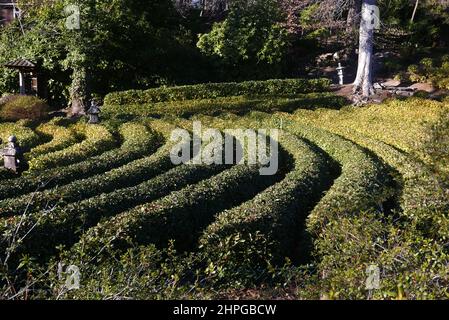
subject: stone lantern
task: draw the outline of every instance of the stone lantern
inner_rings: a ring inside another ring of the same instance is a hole
[[[20,163],[21,153],[20,148],[17,143],[17,138],[13,135],[8,138],[8,142],[5,148],[1,150],[1,154],[3,155],[4,159],[4,167],[17,173],[19,169],[20,165]]]
[[[339,79],[339,83],[340,85],[344,85],[344,74],[343,69],[344,71],[345,67],[342,67],[341,63],[339,63],[337,68],[336,68],[338,75]]]
[[[96,100],[92,100],[91,103],[91,105],[87,112],[89,119],[88,123],[93,124],[98,124],[100,121],[99,117],[100,109],[98,105],[95,101]]]

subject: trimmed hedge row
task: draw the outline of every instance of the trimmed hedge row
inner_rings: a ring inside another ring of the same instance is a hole
[[[221,211],[234,206],[254,196],[262,190],[282,178],[282,174],[271,176],[260,176],[259,167],[251,166],[237,165],[211,178],[172,193],[168,196],[147,204],[136,207],[96,226],[85,233],[74,249],[79,249],[83,251],[89,256],[94,256],[104,246],[113,246],[117,248],[127,248],[129,242],[143,244],[153,243],[159,246],[166,246],[169,240],[175,239],[178,250],[189,250],[194,246],[200,235],[201,230],[213,220],[215,214]]]
[[[390,174],[391,170],[379,160],[371,156],[364,150],[353,143],[341,137],[324,130],[308,126],[303,126],[286,120],[286,130],[291,132],[311,141],[322,149],[334,159],[342,165],[342,173],[335,181],[331,188],[312,211],[308,219],[308,228],[316,234],[319,234],[325,227],[328,221],[338,219],[339,215],[355,214],[359,212],[371,209],[380,210],[385,202],[394,195],[394,185],[393,180]]]
[[[25,126],[26,122],[22,120],[15,123],[0,123],[0,138],[4,144],[8,142],[8,136],[15,135],[20,146],[21,147],[26,150],[31,148],[36,145],[40,143],[40,138],[32,129]]]
[[[126,123],[119,128],[119,132],[123,140],[123,142],[120,148],[108,151],[100,155],[89,159],[66,167],[49,169],[44,171],[28,173],[22,177],[12,180],[7,180],[0,184],[0,199],[5,199],[11,197],[15,197],[38,190],[42,191],[59,185],[60,186],[76,180],[85,178],[102,173],[123,165],[127,163],[154,152],[161,142],[161,137],[157,134],[143,125],[135,123]]]
[[[344,128],[341,128],[335,131],[362,146],[374,152],[388,164],[398,171],[401,176],[397,178],[402,182],[402,192],[400,196],[400,204],[404,215],[417,223],[423,224],[427,221],[435,220],[434,224],[442,227],[438,230],[432,230],[441,237],[449,237],[449,223],[446,212],[449,212],[449,195],[447,190],[440,182],[437,176],[433,173],[423,164],[415,160],[407,154],[385,143]]]
[[[128,91],[111,93],[106,96],[104,102],[105,106],[113,105],[140,104],[174,101],[205,99],[211,99],[221,97],[248,95],[293,95],[305,93],[328,91],[332,81],[325,79],[315,79],[311,80],[303,79],[289,79],[281,80],[256,81],[251,81],[236,83],[211,83],[185,86],[167,87],[156,88],[143,91],[141,90],[132,90]]]
[[[173,167],[170,157],[170,152],[171,144],[166,144],[153,155],[141,159],[135,160],[115,169],[93,176],[83,179],[74,181],[66,185],[60,186],[47,190],[35,192],[16,198],[11,198],[0,201],[0,216],[10,216],[20,214],[28,210],[28,212],[47,208],[57,204],[61,205],[78,201],[104,193],[138,184],[159,174]]]
[[[325,109],[317,110],[313,112],[305,110],[297,110],[295,113],[295,119],[299,122],[325,128],[347,128],[372,138],[386,143],[411,154],[416,155],[424,161],[428,162],[429,156],[425,151],[421,150],[421,146],[428,140],[426,124],[436,123],[440,117],[443,110],[448,110],[448,106],[441,102],[430,100],[414,98],[410,98],[405,100],[392,99],[376,105],[371,105],[364,108],[352,107],[346,107],[340,111]]]
[[[28,162],[30,171],[41,170],[53,167],[57,167],[69,165],[85,159],[85,158],[97,155],[113,147],[116,141],[111,133],[104,127],[100,125],[90,125],[83,123],[78,123],[72,128],[76,132],[82,132],[85,138],[81,143],[75,144],[65,149],[33,158]]]
[[[0,168],[0,181],[4,180],[17,178],[17,174],[16,174],[9,170],[2,168]]]
[[[29,159],[31,159],[41,155],[54,152],[69,147],[77,142],[76,134],[69,129],[62,126],[60,123],[63,119],[61,118],[56,118],[47,123],[43,124],[36,128],[36,131],[42,135],[49,136],[53,139],[47,143],[35,147],[25,156]]]
[[[40,256],[44,258],[55,254],[55,247],[62,244],[71,245],[79,240],[80,232],[97,224],[101,219],[108,218],[143,203],[149,202],[192,184],[196,183],[226,169],[228,166],[190,165],[183,165],[174,168],[169,171],[142,183],[131,187],[116,190],[61,207],[57,207],[51,211],[50,215],[46,215],[39,211],[27,216],[24,220],[17,216],[6,224],[2,234],[7,234],[17,227],[19,220],[21,225],[18,235],[23,236],[37,222],[36,227],[24,239],[20,244],[20,249],[15,251],[15,257],[21,253],[31,254],[35,256]]]
[[[215,222],[208,227],[200,241],[201,246],[206,254],[216,266],[222,267],[229,276],[238,275],[240,269],[254,270],[266,267],[266,262],[283,264],[285,257],[297,258],[298,249],[303,222],[311,208],[321,196],[322,192],[328,188],[332,179],[330,170],[332,166],[324,154],[307,143],[283,131],[280,142],[284,149],[291,154],[294,160],[294,169],[286,175],[285,179],[276,184],[259,194],[253,199],[239,206],[219,214]],[[261,276],[259,271],[257,276]]]
[[[186,117],[200,113],[203,114],[214,115],[225,112],[244,113],[251,111],[263,111],[270,112],[279,111],[290,112],[300,108],[314,109],[317,108],[333,108],[337,109],[343,106],[346,102],[345,98],[329,93],[311,93],[313,94],[300,95],[293,97],[271,96],[239,96],[199,100],[192,100],[169,102],[157,103],[113,105],[105,105],[102,109],[104,116],[114,118],[128,117],[131,115],[135,116],[154,117],[161,117],[168,114],[180,117]]]

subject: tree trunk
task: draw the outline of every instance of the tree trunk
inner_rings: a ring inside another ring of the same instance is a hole
[[[71,116],[85,115],[86,102],[87,96],[86,91],[86,73],[85,68],[78,68],[73,71],[72,78],[72,82],[70,90],[70,97],[71,103],[70,101],[71,107],[70,112]]]
[[[413,23],[415,18],[416,14],[419,4],[419,0],[416,0],[413,12],[411,19],[411,23]]]
[[[362,16],[360,24],[359,47],[358,67],[357,74],[354,84],[354,93],[357,93],[361,91],[363,97],[368,97],[374,93],[372,81],[373,77],[372,71],[373,67],[373,53],[374,31],[379,18],[375,15],[378,13],[374,11],[372,6],[376,5],[377,0],[363,0],[362,5]]]

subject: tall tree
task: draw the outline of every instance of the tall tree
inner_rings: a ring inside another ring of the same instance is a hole
[[[376,8],[377,0],[363,0],[362,2],[359,41],[359,51],[357,75],[354,84],[354,93],[361,91],[363,97],[368,97],[374,93],[373,86],[373,54],[374,34],[374,30],[379,22],[378,11]]]

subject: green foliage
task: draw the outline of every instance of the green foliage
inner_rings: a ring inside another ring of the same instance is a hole
[[[142,104],[162,102],[172,102],[176,101],[210,99],[222,97],[226,97],[248,95],[293,95],[305,93],[328,91],[331,83],[329,79],[315,79],[311,80],[301,79],[273,79],[275,80],[222,83],[210,83],[186,86],[166,87],[151,89],[143,91],[139,90],[133,90],[122,92],[114,92],[107,95],[104,101],[105,105],[111,105]]]
[[[425,82],[433,84],[435,87],[443,89],[449,89],[449,65],[448,56],[446,55],[440,58],[440,66],[436,66],[437,62],[430,58],[425,58],[420,61],[419,65],[409,65],[408,70],[409,79],[414,82]]]
[[[165,83],[182,82],[192,82],[204,79],[204,60],[189,43],[193,41],[194,35],[188,33],[182,25],[183,21],[174,10],[172,2],[168,0],[157,0],[149,2],[142,0],[95,1],[81,0],[75,1],[80,9],[80,29],[68,30],[65,25],[67,17],[64,11],[65,5],[74,5],[73,0],[52,1],[44,6],[29,6],[22,17],[21,21],[24,31],[24,35],[18,20],[0,31],[0,65],[8,61],[22,57],[40,62],[44,73],[49,79],[49,101],[51,105],[63,106],[78,95],[81,99],[93,93],[104,95],[110,91],[134,88],[145,88]],[[0,92],[17,92],[17,73],[0,66]]]
[[[278,92],[283,86],[276,82],[268,87],[255,82],[246,87],[210,85],[211,91],[175,88],[123,93],[108,97],[118,103],[105,106],[107,114],[121,116],[105,120],[101,126],[89,126],[83,122],[73,125],[74,120],[57,119],[40,125],[25,120],[14,124],[0,123],[0,130],[12,125],[39,138],[42,145],[33,150],[71,151],[75,142],[62,149],[73,129],[83,139],[87,128],[100,128],[122,146],[71,164],[13,178],[0,172],[0,296],[10,298],[34,280],[28,298],[65,298],[110,299],[135,298],[161,299],[230,298],[251,296],[283,298],[280,292],[288,292],[288,296],[303,299],[439,299],[448,297],[447,242],[449,235],[447,184],[447,103],[421,99],[393,100],[363,108],[347,107],[337,110],[327,108],[317,109],[311,99],[333,99],[331,93],[285,95]],[[220,130],[236,128],[280,128],[280,169],[275,176],[260,176],[259,167],[244,165],[229,166],[183,165],[175,167],[169,158],[174,142],[167,140],[174,127],[191,128],[191,120],[177,116],[192,115],[206,126]],[[81,289],[67,292],[57,274],[58,261],[81,267]],[[296,104],[280,104],[281,99],[305,100],[293,114],[254,112],[249,105],[240,104],[244,100],[252,102],[258,100],[263,111],[292,111]],[[368,290],[365,286],[368,266],[380,267],[380,289]],[[242,88],[257,92],[256,96],[220,96],[225,88],[231,93]],[[165,120],[145,119],[124,123],[122,119],[150,115],[149,110]],[[151,154],[161,143],[160,134],[167,138],[164,146]],[[137,106],[146,99],[151,102],[141,110]],[[423,61],[423,67],[434,68],[430,61]],[[248,111],[244,116],[225,111]],[[298,90],[294,83],[288,90]],[[273,90],[269,97],[264,90]]]
[[[180,117],[187,117],[198,114],[202,114],[215,115],[226,112],[233,112],[239,114],[243,114],[252,111],[263,111],[268,112],[279,111],[290,112],[300,108],[311,109],[321,108],[325,107],[329,108],[338,109],[347,103],[345,98],[331,93],[314,93],[290,96],[240,96],[212,99],[179,101],[138,105],[133,104],[125,105],[112,105],[104,106],[102,115],[113,118],[121,118],[131,115],[135,116],[154,117],[159,117],[169,115],[174,115]]]
[[[0,123],[0,138],[3,143],[6,143],[11,135],[16,135],[19,145],[26,150],[36,145],[40,142],[40,138],[32,129],[28,127],[25,121],[22,120],[14,123]]]
[[[425,141],[422,146],[422,152],[428,155],[430,163],[443,182],[447,185],[449,184],[449,110],[443,110],[437,122],[427,124],[426,136]]]
[[[339,163],[342,167],[341,175],[335,180],[333,185],[311,212],[308,218],[308,227],[310,231],[317,235],[325,228],[328,221],[336,217],[351,214],[355,214],[363,210],[374,208],[381,208],[383,203],[393,196],[394,192],[392,180],[388,173],[389,169],[382,163],[369,155],[362,149],[353,143],[333,134],[315,128],[292,124],[287,129],[296,134],[315,143]]]
[[[154,132],[149,130],[145,126],[135,123],[129,122],[120,127],[119,130],[123,142],[120,148],[111,150],[77,163],[62,168],[58,167],[36,172],[29,172],[17,179],[11,180],[4,184],[0,184],[0,199],[16,196],[38,190],[40,191],[52,188],[66,184],[74,180],[86,178],[90,176],[100,174],[113,169],[124,165],[150,153],[160,146],[161,140],[160,136]]]
[[[197,45],[200,50],[206,54],[212,56],[216,56],[227,68],[231,67],[232,72],[238,76],[240,68],[247,70],[256,67],[260,70],[258,76],[265,78],[276,73],[276,69],[265,67],[274,66],[277,64],[281,64],[284,60],[289,42],[287,31],[281,25],[283,18],[278,2],[273,0],[262,0],[252,1],[241,0],[231,2],[230,7],[230,12],[224,21],[215,23],[209,33],[200,35]]]
[[[63,126],[65,119],[63,118],[55,118],[50,121],[46,123],[40,125],[35,129],[40,135],[50,137],[51,141],[47,143],[39,145],[34,148],[27,154],[27,158],[32,158],[48,153],[54,152],[59,150],[64,149],[77,142],[76,135],[73,131]]]
[[[116,216],[109,220],[99,224],[84,235],[76,246],[82,249],[85,254],[91,254],[104,246],[125,249],[132,243],[148,244],[153,243],[162,247],[167,246],[170,239],[175,239],[177,246],[181,251],[191,249],[198,239],[200,230],[212,221],[214,214],[231,207],[253,196],[268,186],[274,181],[278,180],[280,175],[270,176],[260,176],[258,166],[247,166],[237,165],[232,168],[221,173],[209,179],[204,180],[195,185],[189,186],[168,196],[133,209]]]
[[[109,149],[114,146],[115,142],[113,135],[105,128],[99,125],[90,125],[83,123],[79,123],[74,126],[73,130],[82,134],[85,139],[81,142],[73,145],[65,149],[42,155],[32,159],[28,163],[31,171],[47,169],[52,167],[63,166],[78,162],[86,157],[97,155]]]
[[[305,238],[301,239],[302,233],[297,231],[302,229],[306,215],[324,189],[326,189],[331,178],[329,170],[332,166],[320,152],[315,150],[308,144],[284,132],[279,143],[291,154],[294,160],[294,167],[283,180],[265,190],[249,201],[219,214],[217,218],[206,230],[200,240],[200,247],[212,265],[220,268],[220,272],[217,276],[222,282],[229,283],[236,280],[241,281],[243,286],[249,286],[261,280],[271,272],[275,265],[283,265],[286,259],[298,260],[297,254],[301,255],[300,248],[306,247]],[[307,257],[301,256],[300,261],[306,261]]]
[[[2,105],[0,105],[0,119],[7,121],[15,121],[23,119],[38,120],[42,120],[46,118],[49,110],[46,102],[36,97],[32,96],[27,96],[19,95],[17,96],[9,97],[7,101]]]
[[[119,188],[124,185],[117,185],[116,189],[110,188],[111,192],[95,195],[88,190],[84,190],[74,197],[66,197],[62,200],[73,202],[66,206],[61,202],[52,209],[51,215],[42,215],[42,211],[29,212],[25,219],[20,218],[10,219],[7,224],[7,230],[3,229],[3,233],[16,228],[19,222],[23,231],[35,224],[37,224],[15,251],[13,256],[20,256],[20,253],[30,253],[36,256],[50,256],[55,254],[57,245],[72,245],[78,241],[81,235],[80,231],[93,227],[102,220],[112,217],[137,205],[152,201],[207,178],[224,170],[227,166],[179,166],[146,181],[142,182],[140,178],[135,178],[127,185],[133,185],[126,188]],[[92,185],[103,187],[105,185],[102,175],[88,179]],[[62,192],[70,192],[75,189],[69,185]],[[37,195],[38,201],[41,195]],[[77,202],[71,201],[80,200]]]

